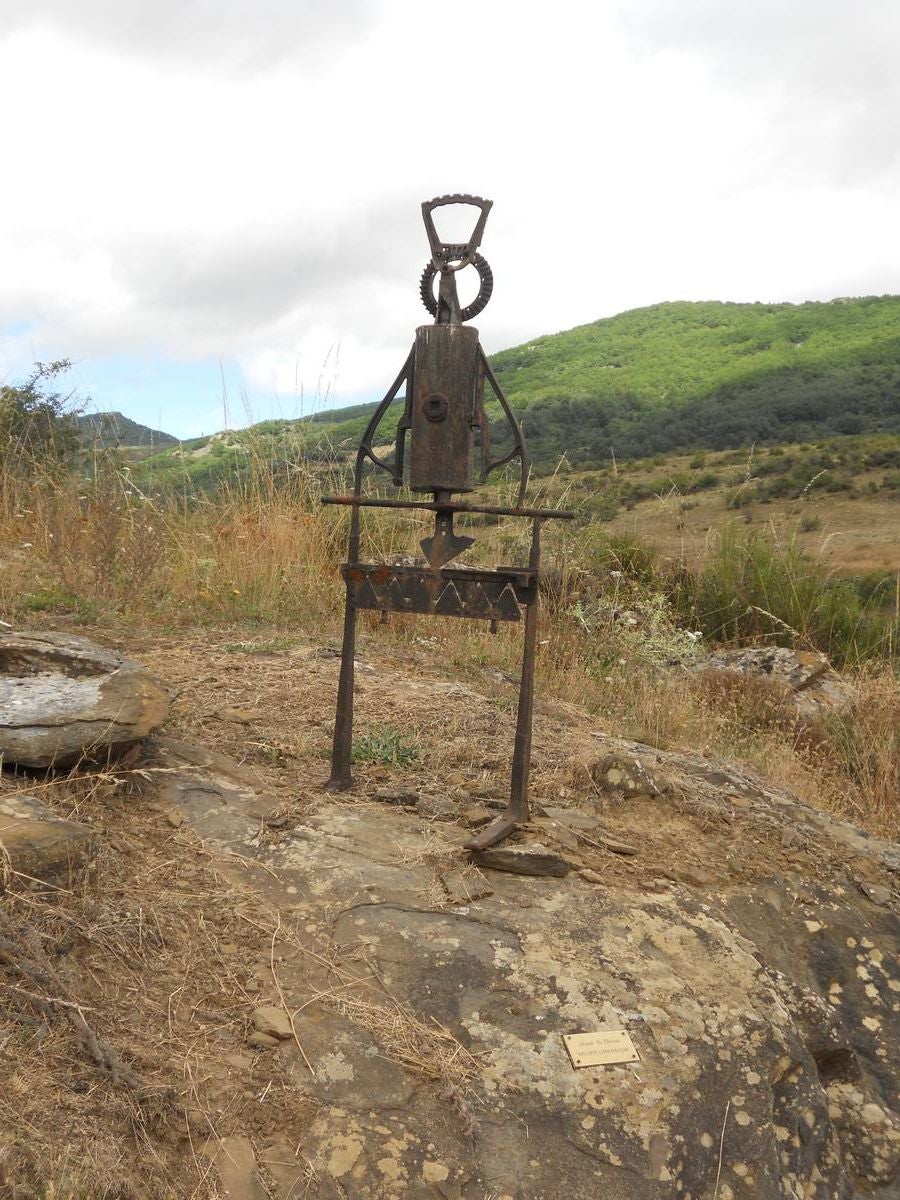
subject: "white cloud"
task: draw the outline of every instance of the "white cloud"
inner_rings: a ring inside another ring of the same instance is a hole
[[[341,346],[329,393],[346,402],[386,389],[422,319],[416,284],[427,253],[417,205],[429,195],[470,189],[495,199],[484,248],[496,276],[495,298],[478,323],[488,350],[630,307],[672,298],[788,299],[898,290],[900,251],[895,234],[900,94],[893,64],[900,49],[900,10],[883,0],[804,0],[739,7],[721,0],[664,0],[455,3],[452,12],[408,0],[328,4],[297,0],[142,3],[138,0],[33,0],[28,6],[0,0],[0,82],[6,167],[0,226],[0,326],[25,327],[37,356],[91,359],[119,354],[236,361],[259,392],[315,394],[329,348]],[[7,341],[7,359],[24,348],[19,335]]]
[[[673,51],[689,59],[713,89],[724,89],[769,113],[762,150],[770,164],[792,180],[807,176],[850,188],[900,175],[900,74],[896,71],[900,44],[900,7],[892,0],[800,0],[786,5],[782,0],[757,0],[751,5],[736,5],[727,0],[645,0],[622,8],[622,23],[638,53]]]
[[[285,60],[302,59],[309,68],[316,57],[338,54],[350,35],[358,37],[371,23],[380,8],[376,0],[342,0],[334,5],[321,0],[165,0],[30,0],[26,6],[15,0],[0,0],[0,34],[23,30],[61,30],[71,41],[158,63],[171,62],[182,65],[195,74],[220,71],[266,71]]]

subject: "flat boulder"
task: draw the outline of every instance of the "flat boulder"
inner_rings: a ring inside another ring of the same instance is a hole
[[[850,708],[853,698],[852,689],[833,669],[825,656],[818,652],[769,646],[717,651],[706,656],[694,664],[694,670],[735,679],[743,678],[760,682],[770,687],[780,701],[785,714],[792,716],[799,725],[811,725],[833,713],[844,713]]]
[[[151,777],[161,803],[178,802],[186,826],[284,920],[292,934],[274,940],[255,966],[260,988],[238,1000],[245,1017],[227,1035],[265,1053],[257,1072],[276,1062],[287,1083],[262,1120],[295,1091],[315,1114],[276,1130],[256,1124],[252,1148],[278,1200],[306,1193],[322,1200],[551,1200],[558,1196],[579,1200],[882,1200],[900,1195],[900,1116],[896,1096],[900,1019],[899,848],[805,805],[740,764],[619,739],[591,729],[571,780],[527,827],[473,860],[465,846],[469,831],[379,799],[337,803],[324,791],[295,810],[293,826],[273,838],[261,833],[261,817],[274,803],[220,759],[213,772],[203,753],[168,742]],[[620,1045],[626,1032],[639,1057],[575,1065],[565,1039],[575,1033]],[[232,1196],[252,1196],[253,1158],[229,1151],[245,1172],[222,1183]],[[607,791],[596,781],[619,769],[623,776]],[[240,1112],[244,1090],[221,1100]],[[567,872],[530,873],[557,860]],[[641,792],[621,787],[625,777],[640,781]]]
[[[32,768],[67,767],[83,759],[100,760],[147,736],[165,721],[169,699],[163,686],[139,664],[78,636],[55,633],[9,633],[0,634],[0,756],[3,762]]]
[[[95,831],[85,824],[61,818],[46,805],[34,797],[20,792],[0,793],[0,859],[0,885],[2,881],[4,862],[16,873],[42,881],[70,875],[72,871],[82,866],[91,858],[96,847]]]
[[[474,861],[480,867],[522,875],[552,877],[563,877],[570,871],[570,864],[558,854],[538,843],[526,844],[506,843],[474,853]]]

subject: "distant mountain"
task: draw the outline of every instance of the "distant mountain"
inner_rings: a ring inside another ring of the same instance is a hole
[[[178,444],[178,439],[164,432],[158,431],[138,423],[117,412],[79,414],[75,419],[79,433],[86,443],[103,447],[152,447],[161,449]]]

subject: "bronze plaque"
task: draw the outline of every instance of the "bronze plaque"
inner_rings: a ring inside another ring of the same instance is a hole
[[[596,1032],[568,1035],[562,1037],[573,1067],[577,1068],[628,1063],[639,1061],[639,1057],[629,1034],[624,1030],[607,1030]]]

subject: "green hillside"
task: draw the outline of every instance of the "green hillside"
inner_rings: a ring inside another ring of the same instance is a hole
[[[667,303],[625,313],[502,352],[491,361],[514,408],[523,413],[526,433],[535,461],[545,463],[565,452],[573,463],[587,465],[609,458],[612,447],[620,458],[692,448],[722,449],[755,443],[795,442],[848,433],[900,432],[900,295],[797,304]]]
[[[615,456],[620,460],[690,450],[721,450],[757,444],[800,443],[849,434],[900,434],[900,295],[798,304],[746,304],[715,302],[674,302],[633,310],[495,354],[491,363],[514,409],[521,415],[532,460],[538,472],[554,470],[562,455],[575,467],[595,467]],[[346,458],[356,444],[375,405],[356,405],[297,421],[267,421],[249,429],[197,440],[154,456],[150,463],[160,473],[188,477],[202,489],[241,469],[250,449],[271,462],[295,462],[298,455],[322,461]],[[383,440],[390,440],[400,411],[397,403],[382,425]],[[504,445],[505,429],[499,422],[492,434],[494,448]]]

